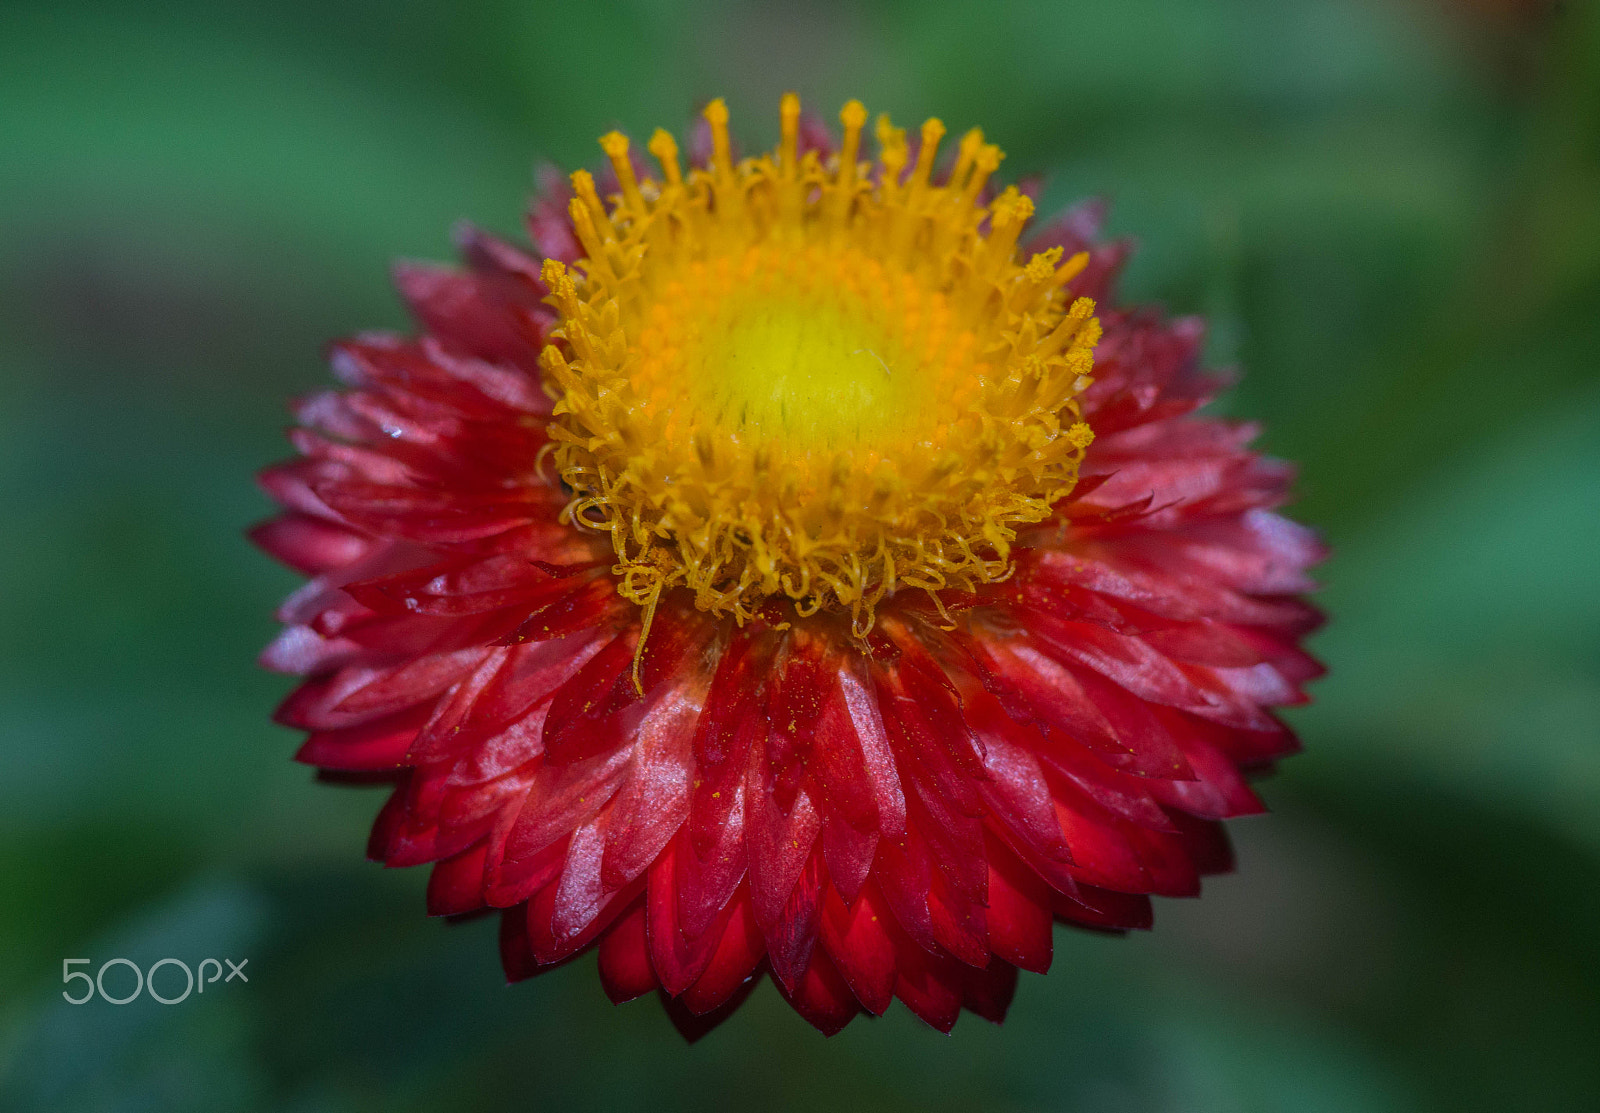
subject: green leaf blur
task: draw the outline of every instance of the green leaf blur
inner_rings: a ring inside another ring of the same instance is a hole
[[[881,1109],[1168,1113],[1600,1109],[1600,5],[1512,0],[1180,0],[818,3],[289,0],[261,5],[38,2],[0,7],[0,1109],[13,1110]],[[1333,670],[1297,721],[1308,748],[1263,789],[1273,814],[1233,824],[1242,867],[1196,902],[1158,902],[1156,932],[1120,940],[1060,930],[1050,976],[1026,976],[1004,1029],[967,1017],[947,1039],[895,1009],[824,1042],[765,986],[737,1019],[691,1049],[649,1000],[612,1008],[585,960],[509,990],[501,984],[491,919],[450,925],[423,917],[421,871],[384,872],[361,857],[378,790],[315,785],[267,714],[288,685],[251,664],[292,577],[249,548],[240,530],[270,512],[250,473],[285,453],[283,398],[325,382],[320,346],[343,332],[405,324],[384,274],[394,256],[446,257],[457,218],[515,235],[534,162],[594,163],[601,131],[683,127],[701,100],[725,94],[744,137],[770,143],[785,88],[830,114],[851,95],[908,123],[936,113],[958,130],[978,123],[1009,152],[1005,173],[1044,175],[1046,210],[1091,193],[1113,198],[1112,231],[1141,241],[1124,292],[1210,318],[1212,361],[1248,372],[1225,406],[1265,423],[1267,449],[1304,465],[1298,516],[1325,531],[1337,553],[1323,571],[1333,623],[1315,644]],[[61,959],[248,957],[251,976],[174,1006],[63,1003]]]

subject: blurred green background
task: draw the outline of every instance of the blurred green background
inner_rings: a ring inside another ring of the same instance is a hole
[[[251,5],[7,3],[0,12],[0,1109],[15,1110],[773,1109],[1213,1111],[1600,1109],[1600,19],[1594,6],[1458,0],[1153,0],[866,4],[305,0]],[[269,512],[250,473],[285,453],[283,399],[327,381],[320,345],[354,329],[404,326],[384,273],[393,256],[446,257],[458,217],[515,235],[534,159],[593,163],[601,131],[684,126],[702,99],[725,94],[748,141],[772,141],[779,93],[792,87],[830,115],[852,94],[908,123],[938,113],[955,129],[979,123],[1008,151],[1007,172],[1045,174],[1047,208],[1093,193],[1114,198],[1112,230],[1141,239],[1124,291],[1212,319],[1211,359],[1249,371],[1227,407],[1267,422],[1266,448],[1304,463],[1299,516],[1325,531],[1338,553],[1324,569],[1332,625],[1316,644],[1334,670],[1298,721],[1308,748],[1264,788],[1274,814],[1234,825],[1242,866],[1196,902],[1161,902],[1156,932],[1120,940],[1060,931],[1051,975],[1026,978],[1004,1029],[967,1017],[947,1039],[896,1009],[824,1042],[764,986],[742,1016],[688,1049],[649,999],[613,1009],[586,959],[534,983],[503,988],[491,920],[449,925],[422,916],[422,871],[384,872],[361,858],[380,790],[320,786],[289,759],[297,738],[266,721],[287,683],[252,666],[292,577],[247,547],[240,530]],[[247,957],[249,976],[174,1006],[63,1003],[62,959]]]

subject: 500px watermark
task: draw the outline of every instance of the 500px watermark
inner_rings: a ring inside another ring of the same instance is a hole
[[[196,972],[180,959],[165,958],[153,963],[146,971],[128,958],[107,959],[93,976],[86,970],[74,970],[74,965],[90,965],[93,960],[86,958],[63,959],[63,983],[71,987],[77,978],[85,982],[78,997],[69,989],[63,989],[62,996],[69,1004],[80,1005],[90,1002],[97,994],[105,1002],[115,1005],[125,1005],[135,1001],[143,991],[160,1004],[174,1005],[185,1000],[194,992],[203,993],[207,985],[217,982],[250,981],[244,969],[249,960],[239,960],[208,958],[201,960]],[[126,975],[118,975],[112,992],[108,992],[106,982],[107,973],[126,966],[132,973],[134,980],[132,991],[122,996],[113,995],[117,988],[126,988]],[[172,967],[172,973],[162,978],[169,992],[176,989],[175,981],[180,971],[185,982],[181,995],[162,996],[155,984],[157,971]],[[228,971],[223,977],[225,963]]]

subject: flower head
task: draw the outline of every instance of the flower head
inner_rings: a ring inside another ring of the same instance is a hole
[[[1296,644],[1318,617],[1300,598],[1320,546],[1272,509],[1285,498],[1290,470],[1249,451],[1254,428],[1194,413],[1220,384],[1198,370],[1199,323],[1103,305],[1125,249],[1096,243],[1093,205],[1030,234],[1031,198],[989,183],[1002,155],[975,130],[941,163],[942,124],[930,119],[913,141],[880,118],[875,164],[860,159],[866,110],[847,104],[839,147],[789,96],[776,152],[736,161],[721,101],[710,104],[694,165],[658,130],[649,170],[620,133],[603,137],[609,181],[550,182],[529,216],[536,255],[471,230],[461,236],[467,271],[402,266],[397,279],[424,330],[418,339],[366,336],[337,345],[333,364],[348,388],[302,400],[293,437],[303,456],[263,477],[287,513],[255,531],[263,547],[314,578],[288,601],[266,664],[306,676],[278,717],[311,733],[298,757],[330,770],[389,774],[396,786],[373,831],[370,854],[392,865],[434,863],[428,905],[440,915],[501,908],[503,965],[516,980],[598,947],[601,982],[616,1001],[655,990],[688,1035],[725,1017],[764,972],[807,1020],[828,1033],[898,997],[928,1023],[947,1030],[963,1007],[1000,1020],[1020,969],[1048,968],[1053,920],[1117,932],[1150,925],[1149,895],[1195,895],[1201,875],[1230,865],[1221,819],[1261,809],[1244,778],[1296,746],[1269,708],[1298,702],[1319,668]]]

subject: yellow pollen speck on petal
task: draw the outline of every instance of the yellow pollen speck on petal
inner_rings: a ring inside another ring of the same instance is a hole
[[[600,139],[620,190],[606,202],[588,173],[573,174],[572,224],[586,255],[570,268],[548,260],[541,274],[560,320],[540,361],[555,402],[552,458],[573,495],[563,517],[577,526],[611,534],[620,592],[651,614],[665,589],[687,588],[700,609],[746,621],[774,599],[787,600],[799,618],[836,610],[864,637],[883,598],[904,587],[937,594],[1006,578],[1018,529],[1045,520],[1072,488],[1091,435],[1076,398],[1088,385],[1100,329],[1091,300],[1071,297],[1069,284],[1088,261],[1082,253],[1063,263],[1059,247],[1020,259],[1017,246],[1034,204],[1015,189],[985,193],[1003,154],[975,128],[962,138],[949,173],[934,172],[944,124],[924,122],[914,157],[905,132],[878,118],[876,163],[860,161],[869,114],[859,101],[844,105],[842,147],[833,155],[800,151],[800,101],[789,93],[780,105],[781,139],[775,152],[734,162],[724,101],[705,106],[712,148],[706,165],[682,167],[675,139],[658,129],[647,144],[663,179],[639,178],[626,137],[614,131]]]

